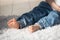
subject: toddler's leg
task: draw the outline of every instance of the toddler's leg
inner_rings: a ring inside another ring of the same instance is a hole
[[[37,21],[43,17],[47,16],[48,15],[51,10],[52,12],[52,9],[49,4],[45,2],[41,2],[39,5],[29,12],[24,14],[18,18],[16,22],[15,23],[15,24],[19,24],[21,29],[22,28],[23,28],[27,26],[32,25],[37,22]],[[11,27],[16,25],[10,25],[12,24],[14,23],[12,21],[10,24],[9,22],[9,26],[11,26]],[[47,6],[47,7],[46,8],[46,6]]]
[[[47,16],[48,15],[51,10],[52,12],[52,9],[49,4],[45,2],[41,2],[37,7],[33,8],[34,9],[29,12],[24,14],[17,19],[17,21],[21,24],[21,28],[23,28],[27,26],[35,24],[37,21],[43,17]],[[47,6],[47,7],[46,8],[46,6]]]
[[[41,19],[35,24],[33,26],[29,26],[29,31],[33,32],[39,29],[46,28],[50,26],[51,26],[55,25],[55,21],[57,23],[59,20],[59,16],[57,12],[55,11],[51,11],[53,12],[49,12],[51,13],[47,16]],[[39,25],[36,25],[37,24]]]
[[[37,23],[38,24],[42,27],[40,28],[45,28],[56,25],[59,21],[60,23],[59,18],[58,12],[54,11],[53,11],[49,13],[49,15],[39,20]]]

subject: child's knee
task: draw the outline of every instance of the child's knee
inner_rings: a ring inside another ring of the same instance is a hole
[[[56,18],[60,17],[59,16],[57,11],[51,11],[48,16],[51,18],[51,17]]]

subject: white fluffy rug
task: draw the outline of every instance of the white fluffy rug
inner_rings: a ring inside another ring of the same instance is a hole
[[[28,28],[20,29],[19,30],[13,29],[9,29],[6,31],[4,31],[4,33],[0,35],[0,40],[60,40],[60,25],[56,26],[55,26],[51,28],[50,27],[46,29],[42,30],[39,30],[33,33],[30,33],[28,30]]]

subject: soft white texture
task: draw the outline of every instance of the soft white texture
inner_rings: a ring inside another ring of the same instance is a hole
[[[60,0],[55,0],[55,2],[59,7],[60,5]]]
[[[50,27],[46,29],[36,31],[36,32],[32,33],[31,34],[28,30],[28,28],[20,29],[19,30],[15,29],[9,29],[2,34],[0,36],[0,40],[60,40],[60,25],[56,26],[55,26],[51,28]]]

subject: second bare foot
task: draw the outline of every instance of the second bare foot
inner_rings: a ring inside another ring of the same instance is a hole
[[[39,25],[32,25],[31,26],[30,25],[28,29],[30,32],[34,32],[40,29]]]

